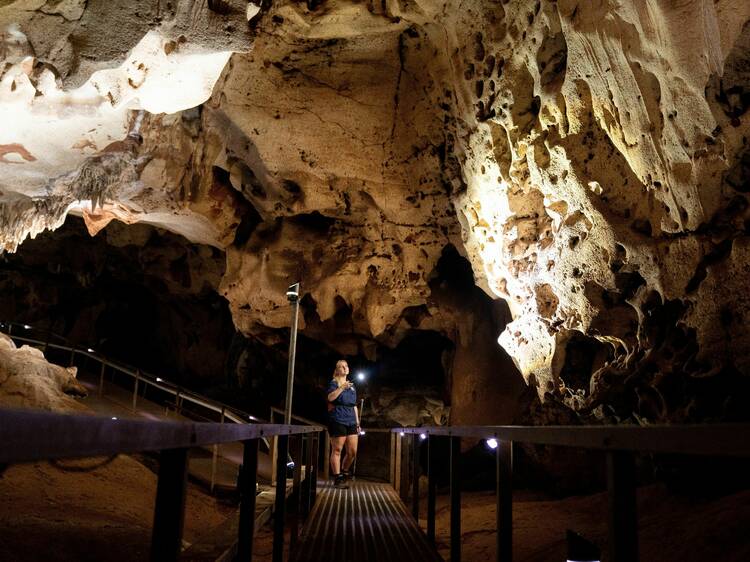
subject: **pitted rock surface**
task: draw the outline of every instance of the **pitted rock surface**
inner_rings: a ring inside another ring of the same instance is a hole
[[[95,100],[93,114],[70,111],[69,131],[87,131],[96,112],[124,111],[89,135],[67,134],[68,146],[37,133],[35,142],[3,136],[0,145],[2,244],[11,251],[28,235],[59,225],[68,211],[83,214],[92,233],[112,219],[148,222],[226,250],[227,266],[221,285],[238,330],[273,344],[289,321],[284,289],[295,280],[303,284],[303,332],[346,353],[368,353],[374,341],[393,346],[411,330],[437,330],[470,351],[473,335],[491,330],[539,398],[601,420],[678,421],[742,417],[736,398],[747,385],[747,266],[750,106],[750,4],[742,0],[691,0],[687,2],[546,0],[377,2],[275,2],[256,13],[238,2],[212,2],[191,12],[181,1],[149,31],[134,19],[84,54],[74,38],[114,24],[115,14],[82,2],[43,3],[26,0],[0,6],[0,22],[14,25],[4,35],[0,111],[20,111],[26,120],[38,115],[43,99],[61,100],[75,86]],[[446,304],[436,287],[438,261],[450,244],[470,261],[477,286],[508,303],[511,322],[477,328],[477,301]],[[471,405],[471,380],[498,381],[499,393],[511,391],[513,371],[482,358],[453,356],[453,399]],[[212,63],[196,66],[188,57],[180,65],[205,70],[197,84],[184,81],[165,60],[179,52],[199,53]],[[160,101],[135,94],[155,76],[153,88],[176,88]],[[131,2],[128,9],[154,15],[158,2]],[[66,21],[54,41],[44,31],[53,17]],[[143,72],[134,59],[148,60],[155,72]],[[163,50],[144,57],[140,51],[153,43]]]

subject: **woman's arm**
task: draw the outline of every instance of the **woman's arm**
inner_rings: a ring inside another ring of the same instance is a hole
[[[329,393],[328,392],[327,398],[329,402],[335,401],[340,395],[343,392],[352,386],[351,382],[347,381],[347,382],[340,386],[336,389]]]
[[[359,430],[360,428],[360,420],[359,416],[358,407],[356,406],[354,406],[354,410],[356,422],[357,429]]]

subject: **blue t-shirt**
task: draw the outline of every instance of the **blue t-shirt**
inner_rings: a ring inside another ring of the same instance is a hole
[[[345,390],[332,402],[333,408],[329,410],[329,420],[333,422],[339,423],[347,426],[356,424],[356,419],[354,411],[354,407],[357,402],[356,390],[353,386],[352,388]],[[338,388],[338,384],[335,380],[331,380],[327,386],[326,396]]]

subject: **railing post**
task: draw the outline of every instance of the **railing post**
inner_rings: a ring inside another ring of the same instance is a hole
[[[401,497],[401,478],[402,456],[401,452],[402,446],[402,437],[400,433],[399,433],[396,438],[394,465],[395,476],[394,474],[394,487],[397,493]]]
[[[498,562],[512,562],[512,531],[513,527],[512,518],[512,465],[513,441],[498,441],[496,452],[496,490],[497,495],[496,522],[497,535],[496,540],[496,558]]]
[[[258,457],[258,439],[251,439],[243,442],[243,460],[239,482],[240,506],[238,536],[238,546],[236,562],[250,562],[252,558],[255,526],[256,492]]]
[[[611,562],[636,562],[638,558],[638,536],[636,502],[635,460],[633,453],[624,451],[608,451],[607,456],[607,474],[609,517],[609,530],[608,534],[609,548],[609,558]]]
[[[301,434],[294,437],[293,456],[292,460],[295,464],[293,470],[292,501],[290,524],[291,528],[290,537],[290,552],[296,547],[299,528],[299,518],[301,494],[301,481],[302,463],[303,435]]]
[[[279,435],[277,439],[276,480],[276,489],[274,519],[273,552],[272,557],[272,562],[283,562],[284,546],[285,509],[286,499],[286,478],[289,437],[288,435]]]
[[[419,454],[420,436],[414,432],[412,442],[412,487],[412,514],[418,526],[419,522]]]
[[[153,562],[172,561],[177,561],[181,552],[187,479],[188,449],[184,448],[161,450],[160,457],[152,536],[150,558]]]
[[[140,374],[140,370],[136,368],[136,373],[134,381],[134,388],[132,402],[132,409],[134,413],[136,411],[137,399],[138,389]]]
[[[312,496],[311,508],[315,504],[317,497],[317,478],[319,467],[319,455],[320,433],[315,434],[313,444],[313,457],[312,472],[311,476],[312,490],[311,494]]]
[[[437,466],[435,437],[430,436],[427,441],[428,451],[428,463],[427,467],[428,483],[427,512],[427,537],[429,542],[435,544],[435,526],[436,504],[436,470]]]
[[[307,517],[312,507],[312,492],[313,483],[312,479],[313,473],[313,448],[314,434],[310,433],[305,436],[306,445],[305,452],[305,481],[302,489],[303,497],[303,516]]]
[[[450,534],[450,562],[460,562],[461,558],[461,514],[460,465],[460,448],[461,438],[454,436],[449,437],[450,443],[450,525],[451,529]]]
[[[324,480],[328,482],[330,475],[330,459],[331,451],[330,444],[330,440],[327,430],[324,434],[324,468],[323,472]]]
[[[101,366],[99,384],[99,389],[98,393],[99,397],[103,397],[104,377],[106,369],[106,363],[102,362]]]
[[[76,352],[76,346],[74,345],[71,349],[70,359],[69,362],[69,366],[71,366],[71,368],[74,364],[74,360]]]
[[[396,434],[392,432],[390,434],[390,454],[389,458],[390,462],[389,467],[389,483],[395,488],[395,468]]]
[[[213,493],[215,486],[215,481],[217,465],[219,445],[214,443],[212,453],[211,478],[210,487],[210,491]],[[225,408],[226,407],[222,406],[221,411],[220,423],[224,425],[225,417]]]

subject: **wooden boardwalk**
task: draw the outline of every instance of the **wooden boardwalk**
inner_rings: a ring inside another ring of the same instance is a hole
[[[333,560],[355,560],[359,562],[396,562],[400,561],[417,562],[425,561],[434,562],[442,561],[434,547],[428,541],[390,484],[377,483],[358,480],[350,484],[349,490],[334,489],[329,483],[320,489],[317,501],[307,521],[291,558],[295,562],[327,562]]]

